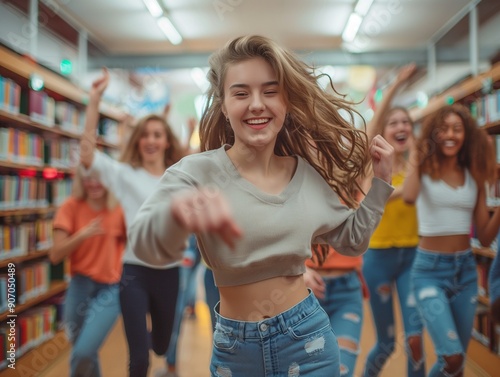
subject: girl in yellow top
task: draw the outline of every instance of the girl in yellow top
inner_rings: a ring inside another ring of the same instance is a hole
[[[78,170],[73,181],[73,193],[57,211],[54,221],[54,245],[49,254],[52,263],[58,263],[68,257],[70,261],[71,280],[65,298],[63,317],[66,333],[72,345],[71,362],[71,376],[79,376],[100,377],[98,351],[115,322],[120,312],[118,284],[120,280],[122,269],[122,256],[125,248],[126,236],[125,220],[122,210],[104,188],[95,174],[83,177]]]
[[[396,335],[394,325],[393,300],[393,290],[397,291],[404,324],[405,342],[404,348],[408,354],[407,377],[423,377],[425,373],[421,334],[423,326],[410,285],[410,271],[416,252],[418,241],[417,216],[415,206],[406,204],[402,198],[402,189],[407,169],[407,157],[413,137],[413,125],[406,109],[399,107],[389,108],[396,92],[413,74],[416,68],[413,64],[402,68],[395,81],[384,94],[383,101],[368,126],[367,132],[369,140],[379,133],[394,147],[392,184],[395,188],[386,206],[381,220],[371,238],[368,251],[364,254],[363,271],[370,294],[370,304],[377,335],[377,341],[367,357],[364,373],[365,377],[378,376],[386,361],[395,349]]]

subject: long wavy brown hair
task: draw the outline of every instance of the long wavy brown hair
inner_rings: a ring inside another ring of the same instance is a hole
[[[451,114],[455,114],[462,120],[465,131],[465,136],[464,143],[458,154],[458,163],[460,167],[468,169],[471,173],[479,187],[483,187],[484,183],[493,179],[496,175],[495,155],[492,142],[489,138],[485,130],[478,127],[476,122],[469,111],[465,106],[458,104],[453,104],[442,108],[424,121],[420,137],[417,142],[419,169],[419,174],[428,174],[434,179],[440,178],[440,164],[443,156],[439,147],[438,134],[446,119]]]
[[[169,146],[165,151],[164,158],[165,167],[167,168],[177,162],[182,158],[182,149],[179,140],[173,132],[172,129],[165,119],[159,115],[151,114],[139,119],[132,133],[129,138],[121,156],[119,161],[127,163],[136,168],[142,166],[143,162],[140,154],[138,145],[141,138],[144,133],[148,123],[151,121],[159,121],[164,127]]]
[[[353,103],[348,101],[336,92],[330,78],[330,87],[333,93],[323,90],[318,83],[318,78],[324,74],[316,74],[314,68],[303,62],[291,52],[281,47],[270,39],[260,36],[243,36],[232,40],[209,58],[210,68],[207,76],[210,86],[207,93],[208,99],[200,123],[201,151],[216,149],[225,144],[234,145],[234,134],[231,128],[226,126],[226,120],[222,111],[224,96],[224,82],[228,68],[235,64],[255,58],[263,58],[273,68],[280,86],[280,91],[284,93],[288,114],[283,127],[278,135],[274,151],[277,156],[287,156],[298,155],[305,159],[325,180],[350,208],[356,205],[355,198],[349,194],[359,188],[358,182],[370,160],[366,133],[354,126],[355,113],[359,115],[353,108]]]

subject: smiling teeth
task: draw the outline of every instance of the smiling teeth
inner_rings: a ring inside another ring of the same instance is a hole
[[[247,123],[250,124],[256,125],[261,124],[263,124],[269,121],[269,118],[264,118],[266,119],[257,119],[247,120]]]
[[[444,144],[444,146],[448,147],[452,147],[455,146],[456,143],[453,141],[445,141]]]

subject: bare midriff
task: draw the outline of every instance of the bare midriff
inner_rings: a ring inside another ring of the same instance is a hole
[[[470,235],[450,235],[448,236],[425,236],[420,238],[419,247],[427,251],[446,252],[452,253],[466,250],[470,248]]]
[[[277,277],[249,284],[226,287],[219,287],[220,297],[220,305],[219,312],[223,317],[242,321],[260,321],[266,318],[273,317],[289,309],[307,297],[309,293],[306,286],[302,275],[297,276]]]

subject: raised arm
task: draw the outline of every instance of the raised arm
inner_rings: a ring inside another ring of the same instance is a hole
[[[373,117],[367,125],[367,134],[369,143],[377,134],[382,134],[384,124],[384,120],[388,111],[397,92],[408,80],[416,71],[416,64],[408,64],[400,70],[395,80],[386,90],[383,95],[382,101],[376,109]]]
[[[489,246],[495,238],[497,236],[500,225],[500,207],[496,207],[491,217],[486,204],[486,195],[484,186],[478,188],[478,196],[474,214],[474,218],[477,237],[483,246]]]
[[[407,175],[404,182],[403,186],[402,195],[404,201],[408,204],[414,204],[416,201],[420,192],[421,184],[421,179],[419,169],[419,161],[418,152],[414,144],[410,150],[410,155],[408,163],[409,166],[407,171]]]
[[[89,95],[89,102],[86,108],[85,125],[84,132],[80,140],[80,162],[85,168],[89,168],[92,164],[94,156],[94,152],[96,147],[96,131],[99,119],[99,105],[103,94],[109,83],[109,72],[104,67],[102,76],[95,80],[92,84]]]

